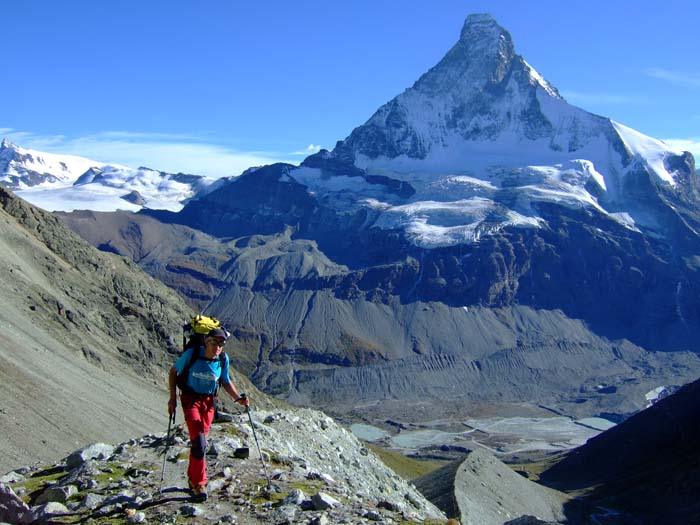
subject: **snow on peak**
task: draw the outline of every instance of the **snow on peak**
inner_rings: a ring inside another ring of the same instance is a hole
[[[25,189],[32,186],[70,183],[87,170],[94,167],[101,167],[103,163],[77,156],[48,153],[20,147],[5,139],[0,150],[0,181],[11,189]]]
[[[638,159],[646,163],[651,170],[662,180],[672,186],[676,186],[676,180],[673,174],[668,170],[664,161],[670,156],[679,156],[683,154],[682,151],[673,149],[664,142],[645,135],[633,129],[611,120],[613,126],[619,135],[627,149]]]
[[[527,71],[530,77],[535,84],[543,88],[548,95],[555,98],[562,98],[557,89],[553,86],[532,67],[527,61],[523,60]]]
[[[333,178],[305,168],[291,174],[317,195],[342,207],[366,206],[373,212],[375,228],[402,228],[414,243],[426,248],[478,241],[482,235],[507,226],[542,227],[538,203],[554,203],[565,207],[590,209],[635,232],[649,219],[625,189],[630,177],[638,177],[642,166],[673,187],[676,179],[668,167],[683,164],[669,158],[680,155],[661,142],[567,103],[550,83],[515,52],[510,34],[489,15],[468,16],[459,39],[440,62],[426,73],[411,87],[378,109],[372,117],[324,156],[324,164],[335,160],[342,166],[349,162],[364,172],[367,177],[342,177],[342,168]],[[408,198],[400,201],[395,194],[381,194],[376,186],[365,182],[372,177],[384,177],[413,190]],[[354,199],[348,197],[349,185],[353,185]]]
[[[88,209],[98,211],[112,211],[120,209],[138,211],[144,206],[157,209],[180,210],[186,200],[208,187],[213,181],[207,178],[193,175],[175,175],[146,168],[135,169],[115,164],[109,164],[76,156],[47,153],[19,147],[4,139],[0,151],[0,182],[29,202],[49,211],[72,211],[78,209]],[[137,192],[143,198],[138,200],[139,204],[134,204],[133,192]]]
[[[512,40],[509,33],[501,26],[497,22],[490,14],[482,13],[470,14],[465,21],[460,36],[460,42],[464,42],[470,45],[481,42],[486,46],[497,44],[501,40],[511,44]]]

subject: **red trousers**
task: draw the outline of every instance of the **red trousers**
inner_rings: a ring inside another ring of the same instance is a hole
[[[206,438],[210,430],[214,415],[214,396],[195,396],[187,394],[181,394],[181,401],[185,420],[188,428],[191,444],[191,449],[188,470],[188,478],[193,486],[199,486],[206,485],[207,480],[205,454],[207,446]]]

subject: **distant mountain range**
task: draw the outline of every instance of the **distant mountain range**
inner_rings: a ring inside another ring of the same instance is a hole
[[[104,211],[113,211],[120,209],[134,211],[147,207],[176,211],[182,208],[184,202],[199,193],[206,191],[215,181],[202,176],[179,173],[172,174],[141,167],[137,169],[95,161],[75,156],[46,153],[19,147],[5,139],[0,145],[0,183],[32,203],[50,211],[72,211],[76,209],[86,209]]]
[[[61,215],[68,224],[97,247],[125,255],[180,292],[193,306],[222,318],[239,340],[234,360],[265,390],[298,403],[311,403],[342,412],[360,410],[367,417],[399,414],[418,420],[483,408],[515,410],[524,403],[576,415],[602,415],[618,419],[646,405],[645,395],[656,387],[683,384],[700,373],[697,342],[700,338],[700,198],[693,157],[613,121],[572,106],[515,51],[510,34],[487,14],[468,17],[459,39],[442,60],[411,87],[386,104],[333,149],[310,156],[299,166],[280,164],[250,169],[238,178],[224,180],[176,213],[151,207],[137,214],[84,212]]]

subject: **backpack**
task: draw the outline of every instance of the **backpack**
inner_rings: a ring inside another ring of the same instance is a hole
[[[216,328],[222,328],[219,320],[213,317],[209,317],[198,314],[188,322],[183,325],[183,351],[184,351],[190,348],[195,348],[203,345],[204,341],[204,336],[212,330]]]
[[[183,353],[192,347],[192,354],[181,373],[177,375],[176,384],[181,392],[190,394],[194,393],[187,384],[190,369],[197,359],[205,359],[202,354],[201,348],[204,344],[204,338],[209,332],[215,328],[222,328],[219,320],[213,317],[209,317],[199,314],[191,318],[193,319],[183,325]],[[219,360],[222,373],[225,366],[226,357],[223,351],[219,355]],[[213,395],[216,397],[218,390],[218,386]],[[221,379],[219,379],[219,384],[221,383]]]

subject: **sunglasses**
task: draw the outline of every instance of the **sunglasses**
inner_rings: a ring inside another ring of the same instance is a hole
[[[225,346],[226,342],[227,341],[210,339],[207,341],[209,342],[216,346],[221,347]]]

